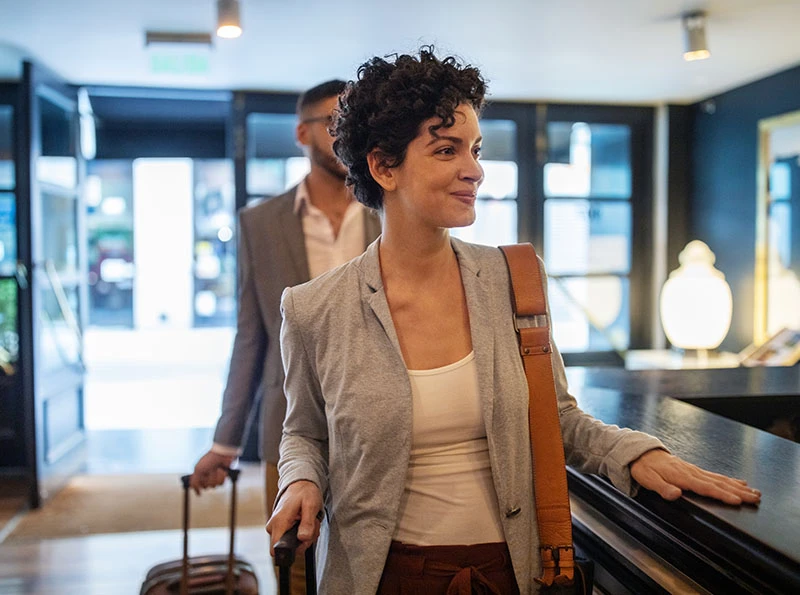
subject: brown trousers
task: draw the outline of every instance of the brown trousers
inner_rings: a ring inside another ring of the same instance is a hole
[[[279,476],[276,464],[266,463],[265,475],[266,479],[266,502],[267,518],[271,517],[273,510],[273,506],[278,494],[278,480]],[[305,586],[305,559],[302,554],[301,556],[297,556],[291,571],[291,595],[305,595],[306,591]],[[278,567],[275,565],[276,580],[278,580]]]
[[[392,542],[378,590],[376,595],[469,595],[473,594],[498,595],[518,595],[519,591],[506,542],[458,546],[416,546]]]

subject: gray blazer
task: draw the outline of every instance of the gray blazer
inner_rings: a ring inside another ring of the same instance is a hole
[[[316,483],[325,495],[326,517],[318,545],[320,593],[375,594],[398,518],[411,445],[412,391],[381,280],[377,241],[362,256],[308,283],[286,290],[282,298],[283,322],[281,336],[288,404],[279,465],[281,494],[289,484],[302,478]],[[528,390],[513,328],[508,271],[499,249],[469,244],[453,239],[466,295],[493,476],[501,518],[521,593],[538,591],[532,577],[539,574],[538,540],[536,531],[528,427]],[[568,391],[561,355],[554,351],[553,362],[567,462],[585,472],[606,474],[621,491],[633,493],[628,465],[645,451],[662,446],[658,440],[642,433],[603,424],[581,411]]]
[[[262,459],[277,464],[282,424],[285,415],[286,405],[283,389],[284,374],[280,356],[278,339],[281,322],[280,299],[283,289],[309,280],[309,271],[301,220],[293,211],[296,187],[284,194],[250,207],[243,208],[239,213],[238,242],[238,305],[237,330],[233,346],[226,387],[223,396],[221,415],[216,426],[214,441],[229,446],[241,446],[246,422],[254,399],[261,396],[260,446]],[[365,211],[365,247],[380,234],[380,220],[372,210]]]

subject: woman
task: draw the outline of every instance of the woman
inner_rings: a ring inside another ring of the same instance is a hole
[[[450,239],[448,229],[473,223],[477,190],[481,182],[479,117],[486,87],[478,70],[449,59],[440,60],[426,47],[418,56],[402,55],[390,62],[377,57],[364,64],[340,100],[334,149],[346,166],[357,200],[382,212],[382,235],[362,256],[306,285],[286,290],[283,299],[284,322],[281,335],[288,405],[281,448],[279,498],[267,528],[274,542],[299,518],[303,550],[318,537],[323,510],[327,518],[319,543],[321,593],[445,593],[449,585],[467,582],[496,593],[535,593],[539,566],[527,417],[528,393],[512,323],[508,274],[500,250]],[[561,355],[554,351],[553,359],[567,463],[584,472],[605,474],[621,490],[630,494],[640,485],[675,500],[684,488],[731,503],[757,502],[760,495],[740,481],[704,471],[669,454],[657,438],[604,424],[579,410],[567,387]]]

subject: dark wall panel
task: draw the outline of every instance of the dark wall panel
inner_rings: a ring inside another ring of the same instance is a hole
[[[724,350],[739,351],[751,342],[753,329],[753,282],[755,259],[756,173],[757,166],[758,120],[800,109],[800,66],[798,66],[733,90],[692,106],[693,133],[692,138],[693,166],[691,171],[689,237],[704,240],[717,255],[716,266],[725,274],[733,293],[733,319],[730,333],[721,346]]]
[[[226,146],[226,132],[224,123],[216,123],[203,126],[193,126],[145,125],[140,122],[126,123],[115,122],[99,126],[97,130],[97,159],[165,158],[178,157],[201,159],[215,159],[227,157]]]

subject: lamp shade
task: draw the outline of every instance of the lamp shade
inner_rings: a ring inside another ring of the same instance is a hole
[[[709,58],[711,54],[708,48],[705,29],[706,19],[705,13],[699,11],[687,13],[683,15],[683,20],[685,44],[684,59],[688,61],[701,60]]]
[[[671,273],[663,287],[660,298],[660,316],[665,333],[671,344],[675,347],[688,350],[705,350],[717,348],[729,331],[732,314],[732,296],[730,288],[721,272],[714,267],[715,256],[706,244],[695,239],[686,246],[679,256],[680,267]]]
[[[239,37],[242,33],[240,18],[240,9],[239,0],[218,0],[217,3],[218,14],[217,35],[223,38],[234,38]]]

